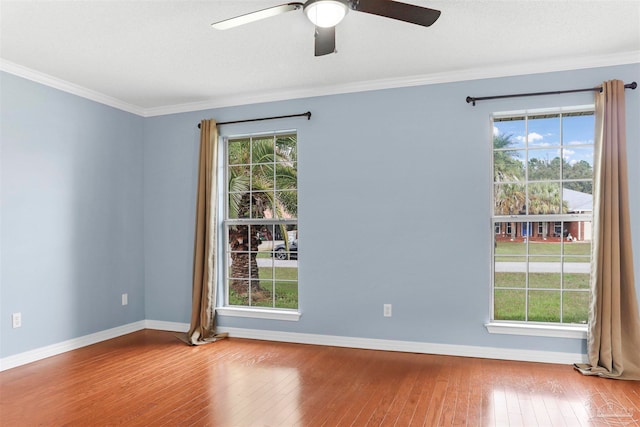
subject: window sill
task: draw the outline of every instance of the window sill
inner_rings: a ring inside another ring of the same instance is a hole
[[[221,316],[252,318],[289,321],[298,321],[301,316],[301,312],[294,310],[286,310],[282,309],[278,310],[253,308],[249,307],[220,307],[216,309],[216,313]]]
[[[587,339],[587,325],[551,325],[507,322],[490,322],[484,325],[490,334],[501,334],[520,335],[546,337],[568,338],[579,339]]]

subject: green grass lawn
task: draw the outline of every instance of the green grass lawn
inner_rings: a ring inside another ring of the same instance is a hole
[[[238,295],[230,286],[229,304],[233,305],[282,308],[295,309],[298,307],[298,283],[297,278],[298,268],[282,267],[269,268],[261,267],[259,272],[260,282],[260,287],[264,290],[257,295],[253,295],[250,302],[248,294]]]
[[[590,258],[591,246],[589,242],[565,242],[562,244],[558,242],[529,242],[527,247],[527,243],[523,242],[497,242],[495,250],[495,260],[499,262],[513,262],[524,261],[528,252],[530,262],[560,262],[563,257],[563,262],[589,262]]]
[[[529,273],[528,291],[526,288],[526,273],[506,272],[504,273],[494,273],[495,290],[494,295],[494,319],[499,320],[509,320],[574,323],[585,323],[588,318],[589,290],[589,274],[573,273],[565,273],[562,277],[562,284],[560,273]],[[527,295],[529,306],[527,319],[526,312]],[[562,319],[560,319],[561,307],[562,305]]]

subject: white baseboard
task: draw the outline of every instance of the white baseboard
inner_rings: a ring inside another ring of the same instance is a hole
[[[148,329],[168,331],[175,332],[188,332],[190,325],[187,323],[172,322],[155,320],[145,320],[145,328]]]
[[[132,323],[80,337],[17,354],[0,359],[0,372],[9,369],[47,358],[53,356],[83,347],[141,330],[145,328],[145,320]]]
[[[488,347],[458,345],[350,337],[286,332],[226,327],[219,327],[218,332],[226,332],[231,337],[306,344],[377,350],[407,352],[520,361],[562,364],[584,363],[588,362],[586,354]],[[190,324],[153,320],[144,320],[43,347],[0,359],[0,372],[9,369],[83,347],[144,329],[165,330],[175,332],[187,332]]]
[[[310,334],[236,328],[220,327],[218,332],[227,332],[230,337],[308,344],[367,349],[457,356],[546,363],[563,364],[584,363],[588,362],[586,354],[517,349],[486,347],[403,341]]]

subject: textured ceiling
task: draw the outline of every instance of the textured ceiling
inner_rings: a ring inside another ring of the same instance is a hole
[[[640,63],[640,1],[536,0],[411,0],[406,2],[441,10],[441,18],[429,28],[351,11],[337,28],[337,54],[313,57],[313,27],[300,10],[225,31],[210,28],[211,22],[283,3],[266,0],[150,1],[81,1],[0,1],[0,56],[4,64],[16,65],[105,95],[144,111],[198,103],[225,103],[242,98],[281,93],[318,93],[352,87],[368,82],[382,82],[423,76],[470,75],[475,70],[511,70],[539,72],[582,62],[607,65],[607,59],[634,58]]]

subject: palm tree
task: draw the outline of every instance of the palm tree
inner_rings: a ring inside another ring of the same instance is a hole
[[[558,183],[546,182],[541,182],[537,183],[529,184],[529,214],[551,214],[566,213],[568,209],[567,202],[562,200],[560,192],[560,186]]]
[[[295,136],[278,136],[275,140],[271,137],[260,139],[243,139],[230,141],[228,151],[228,218],[233,219],[252,219],[297,217],[297,154]],[[257,254],[260,241],[257,231],[265,231],[266,227],[262,228],[258,225],[238,224],[229,227],[229,242],[231,250],[231,288],[239,295],[246,295],[251,287],[252,295],[257,295],[261,290],[257,260]],[[281,229],[286,245],[288,245],[286,227],[282,224]]]
[[[499,134],[493,137],[494,155],[494,215],[516,215],[524,212],[526,205],[526,193],[525,186],[522,182],[524,179],[524,166],[522,162],[518,160],[518,151],[506,149],[513,145],[512,135]],[[511,230],[511,239],[515,239],[515,223],[512,223]]]

